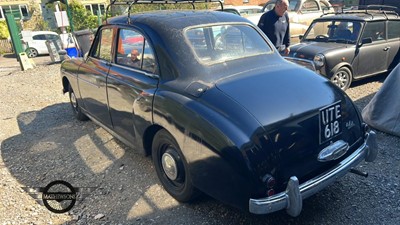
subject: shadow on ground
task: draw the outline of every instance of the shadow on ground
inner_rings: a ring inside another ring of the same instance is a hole
[[[191,204],[182,204],[177,202],[166,193],[159,184],[150,158],[138,154],[115,139],[105,131],[90,121],[86,122],[80,122],[75,120],[72,115],[69,104],[63,103],[49,106],[38,111],[30,111],[19,114],[17,118],[20,133],[3,141],[1,145],[3,159],[8,170],[22,185],[32,187],[43,187],[55,180],[64,180],[79,188],[92,187],[96,189],[72,209],[72,213],[79,216],[78,222],[91,224],[100,223],[163,224],[325,224],[329,223],[338,224],[361,223],[369,221],[363,212],[353,210],[354,205],[364,205],[357,209],[368,207],[374,203],[368,202],[353,202],[352,197],[376,191],[374,186],[363,185],[363,179],[351,174],[304,202],[302,214],[296,218],[292,218],[282,211],[268,215],[259,216],[240,211],[225,205],[205,196]],[[99,220],[93,219],[98,213],[106,216]],[[362,219],[354,222],[353,217]],[[72,225],[78,221],[69,221]]]

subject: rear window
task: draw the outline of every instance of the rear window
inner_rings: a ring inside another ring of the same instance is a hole
[[[265,54],[272,51],[268,44],[258,32],[252,27],[245,25],[214,25],[216,26],[198,27],[186,30],[185,35],[187,39],[200,61],[207,64],[230,60],[239,59],[261,54]]]

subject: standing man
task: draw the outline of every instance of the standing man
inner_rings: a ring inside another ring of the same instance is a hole
[[[289,47],[290,45],[289,17],[287,11],[289,4],[288,0],[276,0],[276,3],[274,9],[267,12],[262,15],[259,21],[258,26],[267,36],[275,46],[278,51],[279,51],[281,55],[288,55],[290,51]]]

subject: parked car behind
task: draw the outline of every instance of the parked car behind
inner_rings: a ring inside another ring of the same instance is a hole
[[[299,36],[304,34],[311,23],[314,19],[319,17],[325,12],[333,12],[331,5],[328,0],[289,0],[289,4],[288,11],[290,24],[291,44],[300,42]],[[256,25],[257,25],[263,13],[273,9],[277,0],[270,0],[264,5],[261,13],[251,15],[246,18]]]
[[[23,47],[27,53],[28,57],[31,58],[39,56],[37,55],[45,54],[49,54],[48,49],[46,45],[46,40],[55,41],[56,41],[59,47],[61,48],[61,42],[60,37],[56,32],[48,31],[23,31],[21,32],[22,36],[22,39]]]
[[[91,119],[129,146],[146,155],[152,155],[155,170],[162,185],[169,194],[179,201],[188,202],[205,193],[225,203],[256,214],[264,214],[284,209],[292,216],[300,215],[303,200],[324,188],[353,169],[363,160],[373,161],[377,153],[375,135],[362,120],[359,112],[349,97],[331,82],[309,70],[288,62],[282,58],[261,30],[244,18],[234,14],[215,11],[160,11],[121,16],[108,19],[106,24],[99,27],[88,57],[65,60],[61,66],[62,90],[69,95],[73,112],[78,120]],[[123,40],[131,35],[135,38],[135,46],[140,46],[138,69],[125,63],[130,43]]]
[[[315,68],[318,73],[326,77],[342,89],[345,90],[350,86],[353,80],[357,80],[392,70],[400,61],[400,17],[393,11],[373,10],[373,6],[363,10],[352,10],[334,15],[327,15],[317,19],[311,24],[307,32],[298,45],[291,46],[291,51],[288,59],[294,62],[302,61],[303,65],[306,60],[308,64]]]
[[[233,13],[239,15],[243,17],[247,17],[251,15],[261,13],[263,8],[262,6],[254,5],[245,5],[237,6],[227,5],[223,7],[223,11]],[[221,11],[221,9],[218,9],[218,11]]]

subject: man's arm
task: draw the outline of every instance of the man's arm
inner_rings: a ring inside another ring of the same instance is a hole
[[[265,14],[266,16],[265,12],[260,18],[260,19],[257,26],[265,33],[265,24],[266,26],[265,21],[266,23],[265,18]]]
[[[290,24],[288,14],[289,13],[285,12],[285,15],[287,23],[287,27],[283,42],[283,43],[286,47],[287,49],[290,45]]]

